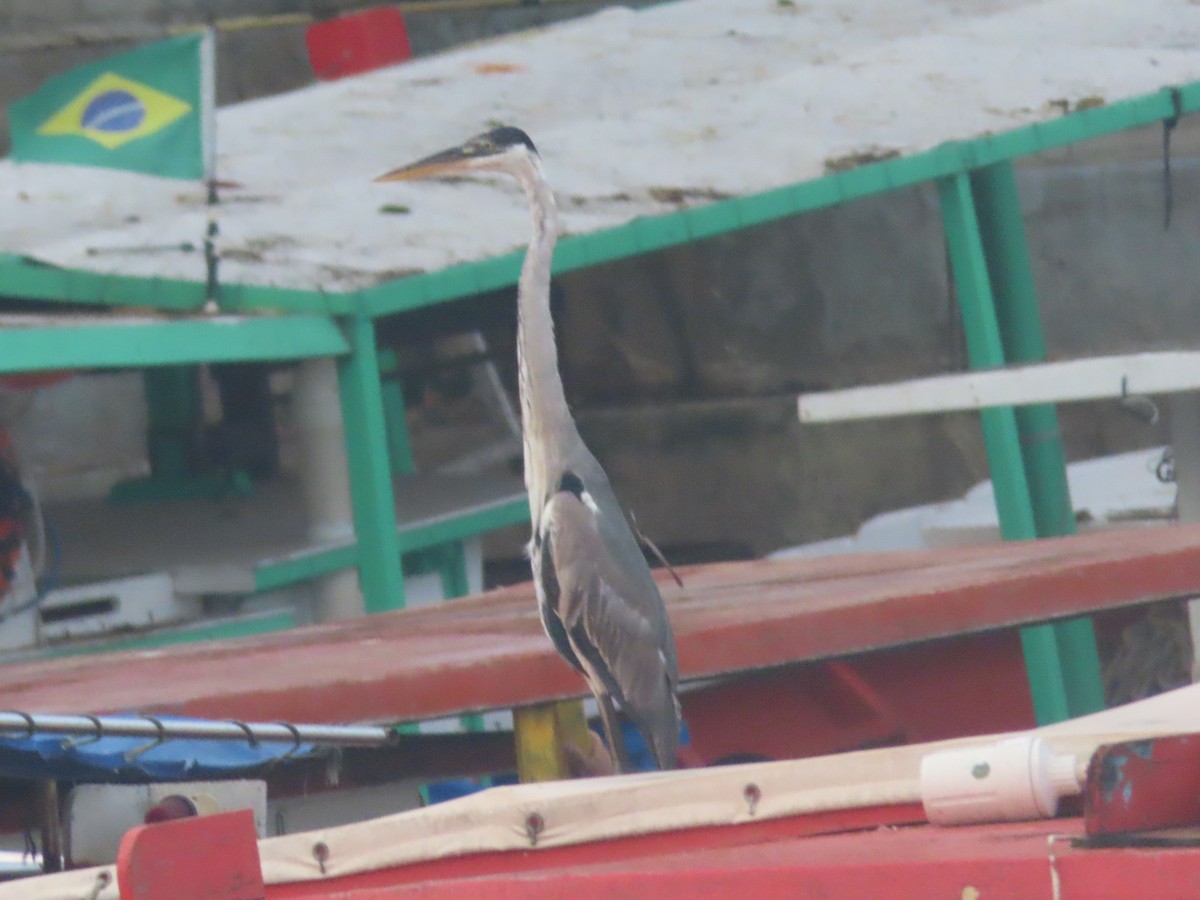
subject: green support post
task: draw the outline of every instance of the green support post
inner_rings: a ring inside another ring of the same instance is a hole
[[[968,353],[973,369],[1003,367],[1005,356],[986,252],[969,176],[961,173],[938,181],[943,221],[953,274],[961,309]],[[1032,498],[1016,413],[1012,408],[982,409],[981,419],[1002,536],[1007,540],[1026,540],[1038,536]],[[1037,625],[1022,629],[1022,643],[1035,714],[1039,724],[1060,721],[1077,714],[1070,701],[1074,691],[1068,690],[1067,682],[1078,673],[1068,672],[1053,625]]]
[[[147,449],[152,472],[159,477],[185,479],[190,473],[189,445],[194,441],[198,414],[195,368],[189,366],[172,366],[146,369],[143,373],[143,380],[148,418]]]
[[[404,593],[393,491],[373,320],[361,314],[346,321],[345,326],[351,354],[338,360],[339,389],[345,428],[349,475],[358,545],[360,582],[366,610],[373,613],[404,607]]]
[[[444,555],[439,569],[443,594],[445,598],[449,599],[466,596],[470,593],[470,589],[464,544],[460,541],[442,545]]]
[[[968,355],[973,369],[1001,368],[1005,361],[977,216],[967,177],[961,174],[938,182],[947,245],[962,315]],[[1005,540],[1032,539],[1036,533],[1025,468],[1014,411],[1010,408],[982,409],[981,419],[1002,534]]]
[[[406,408],[398,365],[394,351],[385,349],[378,352],[381,376],[381,394],[385,418],[389,456],[393,474],[397,476],[411,474],[416,470],[406,419]],[[460,539],[429,548],[429,558],[436,559],[436,566],[440,574],[443,595],[446,599],[465,596],[470,592],[464,548]]]
[[[393,473],[397,475],[410,474],[415,471],[415,464],[406,422],[406,408],[398,365],[394,351],[385,349],[379,352],[381,376],[383,376],[381,386],[388,440],[388,447]]]
[[[1015,176],[1011,163],[1002,163],[973,171],[969,179],[976,207],[1005,362],[1021,364],[1046,361],[1046,352]],[[1055,408],[1049,403],[1016,408],[1016,414],[1038,536],[1070,535],[1076,531],[1065,470],[1066,463]]]
[[[1046,361],[1046,350],[1014,169],[1009,161],[974,170],[970,176],[1005,360],[1017,364]],[[1066,461],[1055,407],[1049,403],[1016,408],[1015,412],[1037,536],[1061,536],[1075,533],[1075,522],[1066,473]],[[1077,716],[1104,709],[1103,689],[1094,631],[1090,619],[1080,618],[1053,625],[1059,655],[1066,670],[1065,686],[1070,713]]]

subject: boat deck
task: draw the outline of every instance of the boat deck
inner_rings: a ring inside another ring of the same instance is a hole
[[[663,575],[659,580],[677,636],[684,682],[984,632],[1200,593],[1200,525],[1123,530],[1032,542],[887,554],[717,564],[681,570],[683,590]],[[97,713],[134,710],[208,717],[326,722],[427,719],[478,710],[510,708],[583,694],[583,681],[558,659],[542,631],[531,586],[524,584],[440,605],[226,642],[0,665],[0,687],[6,707],[30,712]]]

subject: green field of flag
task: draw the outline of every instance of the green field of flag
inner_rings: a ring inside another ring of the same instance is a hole
[[[11,103],[8,108],[13,160],[91,166],[130,170],[183,180],[205,178],[205,131],[211,115],[206,98],[204,36],[199,32],[154,43],[52,77],[34,93]]]

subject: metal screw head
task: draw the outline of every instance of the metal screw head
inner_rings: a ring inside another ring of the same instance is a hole
[[[762,796],[760,787],[753,783],[748,783],[743,790],[743,795],[748,807],[749,814],[754,815],[758,804]]]
[[[539,834],[545,829],[545,823],[543,818],[540,813],[534,812],[527,817],[525,824],[526,828],[526,832],[532,846],[536,846],[537,841]]]
[[[327,843],[323,841],[317,841],[312,847],[312,855],[318,864],[321,874],[326,874],[326,864],[331,855],[331,851]]]

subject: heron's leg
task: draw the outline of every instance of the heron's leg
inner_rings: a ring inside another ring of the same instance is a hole
[[[611,698],[607,693],[596,692],[596,698],[598,703],[601,719],[608,741],[610,753],[618,773],[625,773],[630,771],[630,765],[618,717]]]

